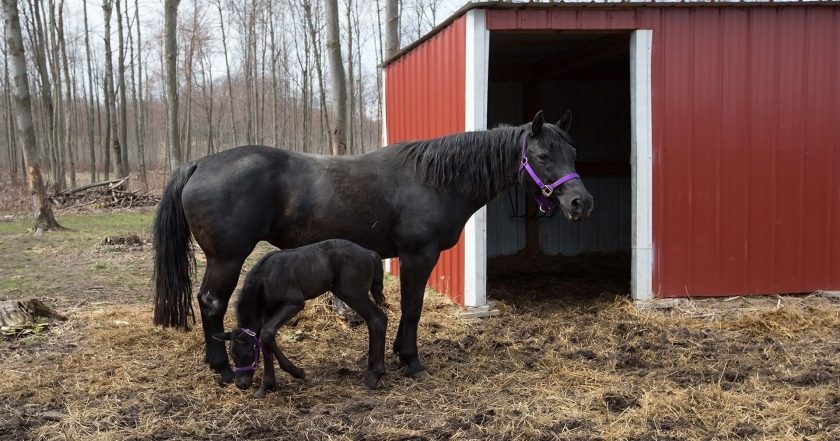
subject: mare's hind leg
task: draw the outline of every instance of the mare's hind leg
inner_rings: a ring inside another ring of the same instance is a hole
[[[213,334],[223,332],[223,321],[230,298],[237,284],[240,272],[244,259],[234,259],[226,260],[208,257],[204,278],[198,296],[206,348],[205,360],[213,370],[221,375],[220,384],[230,383],[233,379],[233,373],[230,368],[224,343],[211,338]]]
[[[406,366],[406,374],[415,377],[419,377],[425,374],[425,369],[420,362],[417,347],[417,331],[424,298],[424,290],[430,274],[439,257],[437,250],[432,250],[422,253],[400,255],[401,310],[401,317],[397,335],[394,345],[394,351],[398,354],[401,363]]]
[[[362,317],[367,324],[369,341],[368,354],[368,370],[365,377],[365,384],[370,389],[375,389],[379,386],[381,379],[384,374],[385,331],[387,327],[387,315],[368,297],[368,289],[370,282],[361,284],[343,280],[335,290],[335,294]]]

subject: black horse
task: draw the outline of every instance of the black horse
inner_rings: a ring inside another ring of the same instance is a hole
[[[276,385],[272,356],[276,358],[280,367],[295,378],[304,378],[304,371],[288,360],[276,343],[276,335],[278,328],[292,318],[304,307],[305,301],[330,291],[360,315],[367,324],[369,338],[368,367],[364,382],[369,389],[376,389],[384,372],[384,352],[387,317],[377,305],[383,304],[383,270],[380,256],[349,241],[338,239],[332,239],[294,249],[271,252],[265,255],[247,275],[237,306],[237,327],[230,332],[214,334],[213,338],[220,341],[230,341],[230,355],[234,363],[235,385],[241,389],[249,388],[261,353],[265,354],[263,380],[256,397],[261,398]],[[369,291],[376,302],[370,300]]]
[[[281,248],[293,248],[333,238],[344,238],[372,250],[384,258],[400,257],[401,317],[393,348],[409,375],[416,376],[425,372],[418,358],[417,330],[422,308],[424,287],[441,251],[453,247],[469,217],[499,193],[520,181],[531,194],[543,194],[558,202],[568,220],[588,218],[593,206],[593,199],[579,178],[558,184],[574,174],[575,150],[567,133],[571,118],[569,112],[555,125],[545,123],[540,111],[530,124],[464,133],[431,140],[392,145],[360,156],[325,156],[302,154],[269,147],[247,146],[230,149],[175,169],[164,192],[154,224],[155,267],[155,324],[187,329],[193,315],[191,299],[191,233],[205,254],[207,265],[198,296],[206,347],[205,361],[228,383],[233,377],[223,344],[210,338],[221,331],[224,315],[244,261],[261,239]],[[534,184],[534,177],[558,185],[556,189]],[[532,175],[522,166],[527,161]]]

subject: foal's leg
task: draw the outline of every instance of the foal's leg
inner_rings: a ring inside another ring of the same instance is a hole
[[[419,377],[425,375],[425,369],[419,361],[417,346],[417,330],[424,300],[424,291],[430,274],[438,259],[439,253],[434,249],[426,252],[400,255],[401,310],[401,315],[398,334],[394,344],[394,350],[398,355],[402,364],[406,365],[406,374],[413,377]]]
[[[221,259],[208,256],[207,264],[203,281],[198,296],[203,330],[205,339],[206,351],[205,360],[213,370],[221,375],[220,384],[230,383],[233,379],[233,374],[230,368],[224,343],[211,338],[213,334],[223,332],[223,321],[229,300],[236,286],[244,259]]]
[[[260,340],[263,347],[268,349],[274,356],[282,369],[291,375],[296,378],[303,379],[305,375],[304,371],[296,366],[286,358],[276,343],[276,334],[279,327],[302,309],[302,305],[290,303],[283,303],[276,313],[267,320],[261,329],[260,334]],[[261,386],[255,394],[255,398],[263,398],[269,391],[273,391],[276,386],[276,379],[273,364],[273,360],[266,352],[264,363],[264,374]]]
[[[376,389],[385,371],[384,363],[385,333],[387,326],[387,315],[368,297],[368,287],[370,283],[360,285],[354,281],[353,286],[346,286],[348,281],[344,281],[336,288],[335,294],[362,317],[367,324],[369,340],[368,355],[368,369],[365,379],[366,386],[370,389]]]

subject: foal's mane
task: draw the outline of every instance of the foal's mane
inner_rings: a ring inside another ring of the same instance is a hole
[[[489,130],[463,133],[425,141],[408,142],[400,146],[400,154],[404,156],[404,163],[412,164],[416,175],[423,183],[439,188],[454,186],[460,191],[472,197],[489,199],[509,186],[516,178],[522,137],[529,125],[524,126],[502,126]]]

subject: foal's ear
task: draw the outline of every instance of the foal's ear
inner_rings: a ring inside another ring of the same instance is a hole
[[[557,121],[556,125],[568,133],[572,122],[572,113],[570,109],[566,110],[562,117]]]
[[[531,136],[536,136],[539,134],[544,123],[543,112],[544,111],[540,110],[536,114],[532,122],[531,131]]]
[[[231,340],[231,333],[229,332],[225,332],[223,333],[217,333],[212,335],[212,338],[219,341],[227,341]]]

